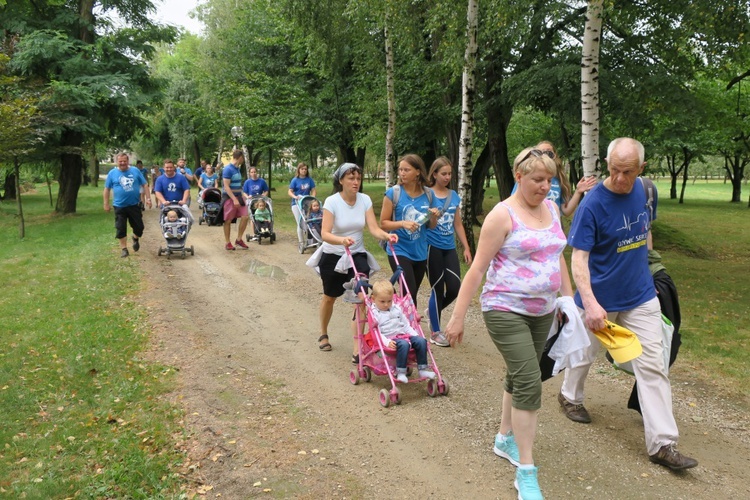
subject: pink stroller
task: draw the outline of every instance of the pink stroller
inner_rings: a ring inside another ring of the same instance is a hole
[[[354,293],[364,292],[364,311],[366,317],[362,318],[363,308],[355,304],[355,316],[357,327],[357,338],[359,349],[359,364],[350,371],[350,382],[355,386],[362,380],[369,383],[373,375],[387,375],[392,389],[382,388],[379,393],[379,403],[386,408],[392,403],[401,404],[401,389],[396,385],[401,383],[396,380],[396,350],[384,345],[378,326],[370,311],[372,300],[366,293],[368,287],[367,276],[357,271],[348,247],[346,250],[355,273]],[[411,326],[424,338],[418,315],[397,258],[396,253],[392,252],[397,268],[391,279],[392,284],[399,283],[398,291],[393,298],[394,303],[400,307],[408,319]],[[435,379],[421,378],[409,379],[409,383],[417,383],[427,380],[427,392],[429,396],[447,395],[449,391],[448,382],[442,377],[430,348],[430,342],[427,342],[427,353],[432,369],[435,373]],[[411,349],[408,356],[407,375],[411,375],[417,364],[415,352]]]

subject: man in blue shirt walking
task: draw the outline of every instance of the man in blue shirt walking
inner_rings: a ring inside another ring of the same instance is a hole
[[[121,249],[121,257],[129,257],[129,252],[127,246],[127,224],[129,223],[133,232],[133,250],[137,252],[140,247],[140,238],[143,234],[144,227],[141,209],[139,203],[145,201],[147,206],[151,208],[151,198],[145,194],[148,185],[146,180],[138,169],[129,165],[129,158],[127,154],[122,153],[117,156],[117,167],[112,169],[107,176],[103,193],[103,207],[106,212],[110,212],[110,193],[115,192],[112,204],[114,206],[116,237],[119,241]]]

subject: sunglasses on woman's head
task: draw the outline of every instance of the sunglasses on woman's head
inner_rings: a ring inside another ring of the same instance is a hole
[[[533,149],[528,152],[528,153],[521,161],[521,162],[526,161],[529,157],[533,155],[535,157],[540,157],[544,155],[548,156],[551,159],[555,159],[556,156],[554,152],[550,150],[543,150]]]

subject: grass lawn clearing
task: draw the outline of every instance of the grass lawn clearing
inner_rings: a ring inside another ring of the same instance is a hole
[[[183,456],[175,444],[181,442],[180,411],[158,398],[171,387],[173,371],[144,362],[139,356],[146,347],[150,336],[143,309],[135,300],[141,278],[138,264],[115,253],[113,215],[101,209],[101,188],[82,188],[78,201],[78,215],[54,216],[45,192],[23,195],[27,237],[19,242],[14,201],[0,204],[1,280],[5,284],[0,313],[4,319],[4,336],[0,352],[0,414],[4,415],[0,436],[0,497],[18,498],[154,498],[178,496],[183,481],[173,473]]]

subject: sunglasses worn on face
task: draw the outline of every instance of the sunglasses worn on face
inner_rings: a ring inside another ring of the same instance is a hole
[[[540,156],[545,155],[547,156],[551,159],[555,159],[555,154],[552,150],[544,151],[536,149],[533,149],[529,151],[529,152],[521,161],[521,162],[526,161],[529,157],[533,155],[535,157],[542,157]]]

